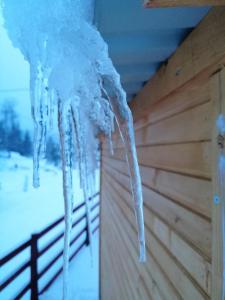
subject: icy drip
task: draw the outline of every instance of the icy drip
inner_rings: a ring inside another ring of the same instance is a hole
[[[71,141],[72,137],[71,136],[71,116],[70,105],[67,103],[63,103],[59,98],[58,105],[58,126],[60,135],[61,153],[62,158],[63,180],[64,205],[65,213],[65,222],[64,245],[64,256],[63,261],[64,259],[63,268],[63,299],[68,299],[68,280],[69,276],[68,274],[69,260],[70,238],[70,234],[72,227],[72,214],[73,204],[72,181],[72,174],[71,151],[71,145],[72,147]]]
[[[39,166],[40,158],[45,155],[46,139],[47,124],[48,114],[48,109],[49,105],[48,100],[48,93],[47,80],[44,76],[40,65],[38,68],[37,75],[35,79],[32,103],[32,114],[34,122],[34,142],[33,165],[33,186],[37,189],[40,185]]]
[[[75,144],[78,149],[80,180],[86,202],[86,209],[88,217],[88,226],[90,234],[90,214],[88,198],[89,194],[88,179],[98,166],[98,156],[95,152],[99,145],[98,137],[103,134],[110,139],[114,129],[114,116],[117,122],[125,146],[127,160],[130,172],[131,187],[134,200],[135,212],[137,220],[140,249],[140,260],[145,261],[145,249],[143,211],[143,203],[140,179],[131,113],[126,101],[126,96],[120,83],[120,79],[108,55],[108,47],[97,30],[92,24],[94,8],[94,0],[58,0],[52,1],[0,0],[4,4],[3,10],[9,35],[15,47],[19,48],[31,67],[31,91],[32,113],[35,125],[34,152],[34,186],[39,186],[39,161],[44,151],[45,138],[49,115],[53,113],[54,98],[59,98],[58,123],[60,138],[62,158],[63,180],[66,221],[64,259],[64,300],[67,296],[66,281],[68,274],[69,246],[69,234],[71,227],[72,194],[71,147],[71,110],[76,104],[75,117],[72,121],[77,127],[76,131]],[[75,95],[79,95],[79,102]]]
[[[145,247],[144,221],[143,210],[143,205],[142,190],[140,174],[137,158],[135,143],[132,114],[127,104],[125,94],[122,89],[120,83],[114,76],[102,76],[102,85],[103,91],[106,95],[110,102],[116,118],[121,137],[125,147],[126,155],[127,162],[130,173],[130,177],[132,193],[134,202],[135,213],[138,227],[139,251],[139,256],[140,262],[144,262],[146,260]]]
[[[223,236],[222,240],[223,248],[223,283],[222,298],[220,299],[225,299],[225,162],[224,145],[225,125],[225,118],[221,113],[218,117],[217,122],[217,127],[219,136],[218,137],[218,145],[220,148],[220,152],[218,160],[218,177],[219,189],[219,193],[218,197],[221,202],[221,222],[222,236]]]
[[[74,139],[78,150],[79,166],[80,179],[81,187],[83,191],[83,193],[85,204],[87,220],[87,238],[89,242],[92,262],[93,262],[93,258],[92,239],[91,222],[90,209],[89,196],[88,179],[87,164],[87,160],[85,150],[85,146],[83,132],[80,117],[79,112],[75,103],[71,103],[72,113],[73,122],[75,139]]]

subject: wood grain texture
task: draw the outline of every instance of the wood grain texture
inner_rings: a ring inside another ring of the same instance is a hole
[[[137,148],[137,152],[139,164],[143,166],[149,167],[153,167],[159,169],[197,177],[201,178],[210,179],[211,177],[211,142],[198,142],[196,143],[175,144],[167,145],[163,145],[140,147]],[[125,151],[122,147],[114,150],[114,158],[125,161]],[[108,155],[108,151],[103,150],[103,156]]]
[[[146,208],[150,209],[151,211],[167,224],[171,228],[179,234],[183,238],[193,245],[199,250],[201,254],[206,256],[210,261],[211,253],[211,226],[209,222],[185,209],[159,194],[143,186],[143,195],[145,203]],[[114,188],[119,192],[119,190],[121,198],[124,194],[124,188],[128,192],[130,187],[129,184],[129,178],[118,173],[114,173],[111,170],[110,173],[113,179],[111,183]]]
[[[145,216],[146,224],[164,245],[174,256],[191,275],[202,287],[208,294],[210,294],[211,284],[211,268],[210,259],[204,258],[201,253],[194,247],[189,245],[187,241],[174,229],[164,220],[153,211],[152,212],[151,207],[145,205]],[[122,188],[119,184],[112,183],[112,178],[108,177],[112,188],[116,190],[118,195],[118,196],[114,198],[123,199],[123,201],[120,201],[118,205],[122,207],[124,202],[132,211],[131,198],[130,193],[126,190]]]
[[[115,143],[114,156],[109,153],[108,145],[104,142],[102,153],[102,179],[104,192],[102,222],[102,226],[105,230],[102,239],[110,240],[105,246],[107,254],[111,256],[109,265],[113,264],[113,270],[105,269],[102,262],[103,273],[112,272],[113,282],[119,280],[120,284],[115,288],[116,283],[110,288],[105,284],[102,290],[102,300],[106,299],[117,288],[114,299],[185,299],[210,299],[212,290],[211,247],[212,228],[211,223],[212,174],[211,169],[211,133],[213,125],[212,116],[212,102],[208,97],[208,91],[202,102],[195,101],[196,105],[177,110],[167,103],[173,113],[159,119],[155,122],[148,122],[136,128],[136,138],[139,134],[142,144],[137,147],[142,181],[148,262],[140,268],[137,260],[138,252],[136,223],[130,190],[129,171],[126,163],[125,150]],[[157,137],[157,129],[161,132],[161,137],[167,139],[165,144],[148,145],[152,138]],[[144,138],[145,127],[149,130],[148,138]],[[190,141],[187,142],[181,133],[183,131]],[[163,116],[158,106],[156,114]],[[163,131],[159,128],[168,128],[167,135]],[[117,264],[120,264],[120,271],[114,269]],[[114,258],[120,248],[121,253]],[[123,279],[119,279],[122,272],[124,274]],[[170,101],[176,106],[171,96]],[[179,137],[180,141],[173,139]],[[115,142],[118,137],[114,136]],[[137,278],[134,273],[139,274]],[[162,106],[163,111],[166,106]]]
[[[161,100],[156,102],[155,104],[151,105],[151,110],[148,110],[148,114],[141,118],[137,120],[134,125],[136,130],[143,127],[163,120],[163,119],[171,117],[187,110],[195,107],[209,101],[210,99],[210,87],[208,81],[207,81],[202,84],[198,86],[198,88],[194,87],[193,89],[189,88],[188,94],[185,90],[180,89],[173,93],[168,95]]]
[[[144,6],[147,8],[153,8],[166,7],[170,7],[195,6],[224,6],[225,4],[225,0],[144,0]]]
[[[117,212],[118,209],[125,213],[129,215],[129,218],[125,217],[123,221],[127,223],[127,228],[132,227],[129,231],[122,230],[118,222],[117,215],[114,214],[114,217],[112,221],[115,225],[111,224],[109,225],[118,227],[116,231],[122,238],[122,242],[121,246],[125,245],[127,249],[127,254],[124,258],[125,260],[128,259],[130,260],[132,256],[132,260],[136,265],[136,271],[141,273],[144,277],[147,283],[152,283],[150,291],[151,294],[156,294],[156,289],[160,295],[161,299],[181,299],[181,297],[164,273],[162,269],[157,262],[149,249],[147,254],[149,258],[148,265],[145,265],[138,263],[137,259],[138,248],[134,238],[137,234],[135,226],[130,221],[133,217],[133,212],[130,208],[129,210],[123,202],[122,206],[118,205],[114,206],[114,208]],[[107,207],[109,211],[113,209],[111,207],[115,201],[110,193],[106,201],[110,203]],[[109,182],[105,181],[107,189],[110,189]]]
[[[146,237],[148,241],[148,248],[150,252],[154,254],[154,257],[161,268],[166,275],[168,279],[178,291],[182,295],[182,299],[200,299],[208,299],[208,297],[198,285],[193,285],[193,280],[188,274],[174,258],[168,250],[163,246],[155,235],[146,224]],[[110,205],[113,205],[115,210],[115,221],[118,225],[118,219],[120,222],[120,224],[126,233],[127,237],[124,242],[128,239],[128,236],[134,240],[136,233],[135,223],[132,222],[132,210],[125,206],[124,210],[120,204],[122,202],[118,199],[116,205],[114,200],[118,198],[115,196],[116,190],[111,188],[111,180],[107,186],[109,187],[111,196],[113,192],[113,201],[110,201]],[[152,259],[149,256],[148,259]],[[182,278],[182,280],[179,279]]]
[[[211,181],[182,175],[161,170],[148,167],[140,166],[141,176],[143,184],[149,188],[169,198],[173,201],[178,203],[182,206],[187,208],[194,212],[199,214],[203,216],[209,220],[211,220],[212,186]],[[121,161],[117,160],[112,157],[104,158],[104,165],[116,170],[121,173],[128,176],[128,169],[126,161]]]
[[[212,124],[212,103],[211,101],[198,106],[187,110],[183,112],[178,114],[162,120],[155,123],[151,123],[136,129],[135,140],[138,147],[143,145],[147,146],[181,143],[193,142],[202,141],[206,141],[211,140]],[[123,143],[120,137],[116,136],[113,140],[113,144],[115,149],[119,148],[123,148]]]

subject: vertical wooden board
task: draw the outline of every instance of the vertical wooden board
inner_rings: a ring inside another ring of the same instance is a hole
[[[224,194],[221,189],[219,182],[218,173],[219,170],[218,165],[220,153],[223,152],[224,154],[224,149],[220,149],[218,143],[218,130],[216,126],[216,122],[219,115],[222,114],[225,116],[225,67],[222,70],[212,76],[211,81],[211,97],[213,101],[214,105],[214,129],[212,135],[212,150],[213,154],[212,163],[212,170],[213,174],[212,178],[213,182],[213,194],[212,221],[212,264],[212,300],[219,300],[224,299],[224,258],[224,239],[225,239],[223,230],[224,214],[224,207],[225,199],[223,198]]]

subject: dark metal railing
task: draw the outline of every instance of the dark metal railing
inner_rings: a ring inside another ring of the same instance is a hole
[[[24,251],[30,249],[30,256],[28,260],[27,260],[14,270],[0,285],[0,293],[4,290],[20,276],[26,269],[30,268],[30,279],[28,283],[23,286],[14,298],[15,300],[20,299],[30,290],[31,296],[31,300],[37,300],[39,295],[43,294],[51,285],[60,274],[64,268],[61,265],[57,270],[39,291],[38,282],[60,258],[63,254],[63,248],[44,266],[40,272],[38,272],[38,259],[41,257],[51,249],[52,249],[55,244],[63,238],[64,232],[58,234],[46,245],[40,250],[39,249],[38,245],[40,238],[42,238],[57,226],[63,222],[64,216],[59,218],[40,232],[32,235],[30,239],[5,256],[0,260],[0,268],[10,262]],[[78,232],[71,240],[70,245],[71,246],[86,232],[86,238],[79,246],[70,256],[70,261],[74,258],[85,245],[87,246],[89,245],[87,221],[85,227]],[[86,212],[73,222],[72,226],[72,230],[76,228],[83,220],[87,220],[87,217]],[[73,209],[73,215],[74,215],[83,208],[85,207],[85,203],[83,202]],[[91,212],[93,212],[95,208],[99,207],[99,199],[91,208]],[[92,225],[99,217],[99,213],[98,212],[91,220]],[[98,223],[92,231],[92,235],[100,228]],[[89,200],[90,201],[99,196],[99,192],[90,197]]]

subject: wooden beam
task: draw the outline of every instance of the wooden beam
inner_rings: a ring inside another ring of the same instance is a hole
[[[217,300],[224,299],[224,276],[225,272],[224,267],[225,244],[224,229],[224,224],[225,214],[224,210],[225,196],[225,189],[224,182],[221,182],[221,175],[219,169],[219,163],[220,155],[225,155],[224,143],[223,136],[221,140],[222,143],[218,143],[219,141],[219,133],[216,125],[219,114],[225,116],[225,67],[221,71],[212,76],[211,81],[211,96],[213,103],[214,125],[212,137],[212,171],[213,193],[212,218],[212,299]]]
[[[225,0],[144,0],[144,7],[149,8],[169,7],[173,7],[192,6],[224,6],[225,4]]]
[[[199,84],[205,81],[215,72],[220,69],[225,63],[225,7],[216,7],[218,8],[213,8],[197,27],[192,32],[176,51],[173,56],[169,59],[167,63],[162,66],[156,74],[143,88],[130,104],[135,121],[147,115],[151,109],[152,104],[160,101],[173,93],[182,92],[199,88]]]

